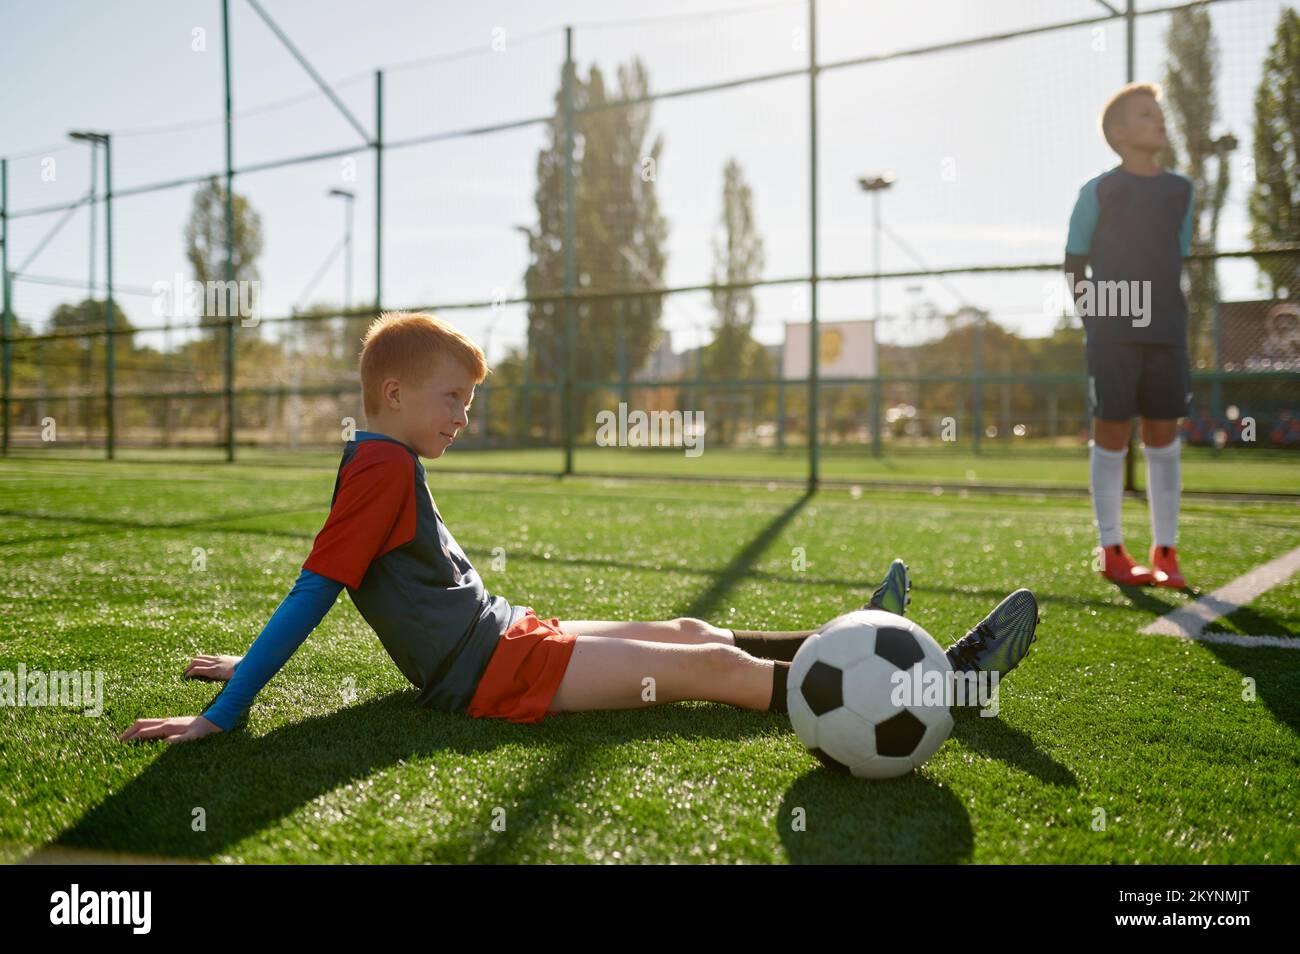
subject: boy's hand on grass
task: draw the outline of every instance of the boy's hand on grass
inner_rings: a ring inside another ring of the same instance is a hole
[[[118,736],[120,741],[163,739],[170,743],[183,742],[222,732],[221,728],[202,716],[157,719],[140,719]]]
[[[236,667],[242,660],[243,656],[199,655],[189,664],[184,673],[185,678],[199,678],[217,681],[229,680],[233,675]]]

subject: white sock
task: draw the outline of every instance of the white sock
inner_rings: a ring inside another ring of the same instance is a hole
[[[1176,438],[1173,442],[1163,447],[1143,446],[1147,471],[1147,491],[1153,537],[1153,543],[1157,546],[1176,547],[1181,485],[1180,462],[1181,442]]]
[[[1090,458],[1090,486],[1101,547],[1108,547],[1122,542],[1121,515],[1124,463],[1128,448],[1120,451],[1110,451],[1092,443]]]

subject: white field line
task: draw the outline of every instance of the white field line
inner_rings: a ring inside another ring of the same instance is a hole
[[[1267,563],[1261,565],[1214,591],[1161,617],[1139,631],[1143,634],[1177,636],[1201,642],[1254,647],[1262,646],[1300,649],[1300,639],[1275,636],[1258,636],[1203,632],[1206,626],[1218,619],[1236,611],[1263,593],[1286,581],[1300,569],[1300,546]]]

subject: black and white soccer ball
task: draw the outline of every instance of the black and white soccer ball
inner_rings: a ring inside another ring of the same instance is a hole
[[[903,775],[924,763],[951,733],[953,721],[949,707],[912,691],[909,695],[893,691],[906,674],[910,690],[921,681],[951,678],[952,667],[938,643],[918,624],[886,611],[863,609],[835,618],[802,643],[792,662],[787,681],[787,707],[794,731],[813,754],[831,769],[864,778],[887,778]]]

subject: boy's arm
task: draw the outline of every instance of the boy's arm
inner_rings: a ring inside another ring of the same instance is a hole
[[[1086,280],[1086,270],[1090,254],[1092,239],[1099,215],[1099,205],[1097,195],[1097,179],[1089,181],[1081,188],[1070,218],[1065,255],[1064,269],[1071,296],[1079,313],[1078,303],[1083,291],[1078,286],[1079,282]]]
[[[236,668],[233,677],[202,716],[228,733],[233,729],[258,692],[282,667],[329,611],[343,588],[342,584],[304,568],[294,585]]]
[[[234,676],[203,716],[226,731],[232,729],[257,693],[297,649],[333,605],[344,586],[359,587],[372,559],[410,540],[415,534],[416,508],[413,464],[407,451],[390,443],[364,443],[343,471],[328,519],[316,538],[297,582],[235,671]]]
[[[1194,190],[1189,179],[1189,189],[1187,207],[1180,231],[1180,252],[1183,257],[1189,256],[1194,226]]]

